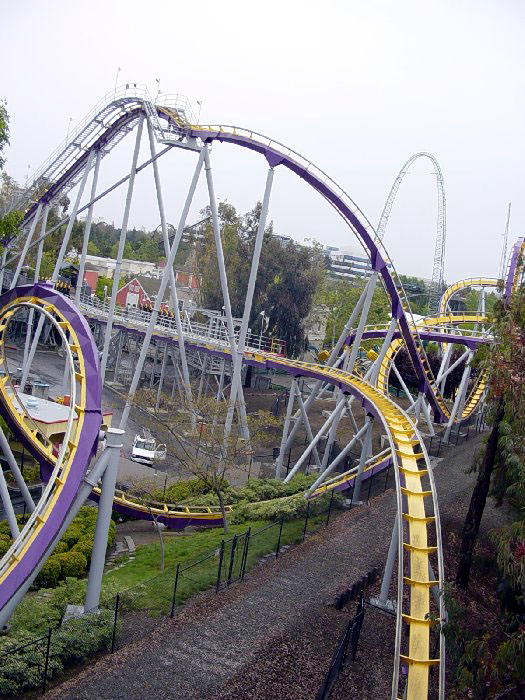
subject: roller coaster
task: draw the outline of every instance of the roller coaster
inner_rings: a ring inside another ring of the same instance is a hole
[[[181,393],[192,402],[191,358],[211,358],[231,378],[225,436],[229,434],[236,411],[241,432],[250,441],[240,372],[245,366],[286,372],[292,380],[275,473],[282,479],[283,460],[303,426],[309,442],[284,479],[289,481],[313,454],[319,474],[306,495],[308,499],[353,485],[352,499],[358,503],[362,482],[384,468],[394,469],[397,509],[381,596],[385,602],[397,560],[395,657],[391,698],[431,698],[430,667],[439,667],[437,697],[444,698],[445,648],[441,625],[445,618],[443,598],[443,558],[437,495],[423,431],[448,433],[480,410],[486,390],[486,377],[481,373],[472,378],[470,362],[477,347],[491,341],[490,320],[485,311],[484,288],[501,287],[507,301],[522,280],[523,238],[512,249],[506,280],[479,278],[461,281],[444,291],[438,311],[426,318],[414,318],[401,281],[381,240],[375,229],[348,194],[325,173],[290,148],[253,131],[238,127],[196,125],[189,103],[182,96],[166,97],[157,105],[143,88],[125,88],[108,94],[36,173],[19,200],[11,204],[25,212],[21,235],[3,241],[0,286],[8,279],[8,288],[0,298],[0,405],[10,432],[39,464],[47,483],[36,505],[1,427],[1,449],[31,516],[20,531],[4,475],[0,468],[0,495],[14,542],[0,562],[0,624],[5,624],[87,497],[100,501],[85,607],[91,610],[98,602],[111,509],[148,520],[154,517],[171,528],[221,525],[223,515],[215,508],[178,507],[168,503],[145,504],[114,488],[121,443],[151,343],[163,348],[163,364],[170,356],[180,377]],[[336,211],[370,257],[371,275],[339,338],[325,362],[311,363],[285,358],[283,343],[251,334],[248,327],[275,169],[287,168],[319,194]],[[267,174],[243,316],[238,323],[233,320],[211,163],[211,148],[217,142],[254,151],[267,163]],[[173,265],[199,179],[204,168],[224,306],[224,323],[211,329],[174,314],[161,314],[161,301],[169,287],[171,309],[179,309]],[[136,174],[152,167],[167,262],[153,309],[125,311],[115,304]],[[94,207],[101,198],[125,184],[126,196],[111,298],[104,305],[76,289],[72,300],[56,288],[74,223],[80,213],[86,212],[78,279],[82,281]],[[63,439],[57,446],[44,435],[25,390],[41,334],[51,327],[65,352],[64,386],[70,397]],[[112,362],[118,371],[120,339],[125,332],[139,339],[128,393],[119,429],[109,428],[105,449],[100,449],[102,417],[102,386]],[[158,159],[179,148],[194,153],[197,161],[173,241],[169,241]],[[130,132],[136,132],[130,172],[104,191],[97,192],[101,160]],[[22,316],[27,319],[22,376],[15,382],[6,349],[15,320]],[[44,239],[62,225],[66,226],[51,280],[39,281]],[[384,325],[366,325],[376,283],[381,282],[391,302],[391,321]],[[455,312],[450,309],[454,296],[468,287],[481,288],[478,312]],[[307,411],[326,394],[336,403],[321,429],[314,436]],[[50,208],[77,185],[77,191],[69,215],[50,228],[47,224]],[[401,347],[407,351],[417,379],[417,395],[412,395],[395,364]],[[355,435],[334,459],[332,448],[344,416],[349,418]],[[409,406],[405,410],[389,396],[389,380],[393,372],[402,386]],[[22,266],[36,246],[36,263],[33,283],[19,285]],[[446,378],[462,363],[462,378],[453,400],[445,399]],[[360,447],[359,465],[343,473],[332,474],[355,445]],[[435,377],[424,346],[431,341],[441,348],[441,366]],[[379,425],[388,445],[380,454],[372,455],[372,426]],[[149,137],[150,158],[139,165],[139,153],[144,127]],[[304,402],[297,379],[308,379],[310,391]],[[364,341],[380,341],[376,351],[360,352]],[[90,172],[94,172],[87,204],[81,204]],[[452,348],[460,344],[467,348],[458,360],[453,358]],[[430,655],[437,642],[438,654]]]

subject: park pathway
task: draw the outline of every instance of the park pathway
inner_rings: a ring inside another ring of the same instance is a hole
[[[62,700],[91,698],[137,700],[149,697],[179,699],[221,697],[226,695],[229,680],[236,677],[237,699],[257,697],[239,687],[239,678],[252,674],[262,650],[272,650],[272,641],[289,637],[292,648],[296,634],[309,634],[303,622],[318,615],[332,603],[336,595],[350,586],[374,566],[381,570],[385,559],[395,512],[395,492],[391,490],[373,499],[370,504],[342,514],[305,543],[291,549],[276,561],[254,569],[246,582],[218,595],[207,593],[180,609],[175,620],[162,619],[153,634],[136,643],[104,657],[71,680],[56,688],[50,696]],[[435,470],[440,506],[444,518],[463,518],[473,484],[473,476],[463,473],[481,439],[477,437],[446,452]],[[487,527],[496,526],[504,515],[487,506]],[[316,674],[314,687],[325,671],[333,650],[332,644],[324,652],[327,662]],[[334,620],[333,640],[337,639],[340,627],[347,617]],[[309,697],[293,693],[289,695],[283,691],[282,697]],[[391,664],[391,659],[383,659],[383,663]]]

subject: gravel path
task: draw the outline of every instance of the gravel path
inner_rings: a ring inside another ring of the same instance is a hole
[[[200,596],[180,610],[175,620],[161,619],[155,632],[142,640],[102,659],[53,691],[50,697],[63,699],[122,698],[134,700],[155,694],[163,698],[258,698],[312,698],[324,675],[342,626],[348,619],[348,613],[335,613],[330,606],[336,596],[374,566],[383,568],[395,511],[395,493],[391,490],[372,500],[371,504],[345,513],[302,545],[292,549],[277,561],[254,569],[247,581],[217,596],[209,593]],[[481,439],[477,437],[447,452],[435,471],[444,528],[448,519],[464,518],[474,477],[463,473]],[[484,527],[493,527],[504,520],[505,512],[487,507]],[[385,658],[386,679],[391,674],[391,656],[371,651],[372,658]],[[369,631],[362,638],[372,645],[375,637]],[[383,697],[382,691],[368,697]]]

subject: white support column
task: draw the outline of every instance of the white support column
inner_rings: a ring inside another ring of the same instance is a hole
[[[81,290],[84,277],[85,265],[89,241],[94,204],[98,181],[100,165],[102,158],[102,149],[97,149],[96,158],[90,196],[90,201],[85,223],[82,249],[79,264],[79,268],[75,293],[75,304],[78,306],[80,302]]]
[[[198,398],[200,401],[204,385],[205,376],[207,367],[208,360],[208,356],[204,352],[201,362],[201,374],[199,382],[198,393]]]
[[[368,281],[366,288],[366,294],[357,330],[354,339],[348,363],[345,369],[351,374],[353,371],[358,352],[361,344],[363,334],[376,285],[378,277],[378,272],[373,272]]]
[[[388,612],[395,612],[396,608],[396,602],[388,598],[388,596],[391,584],[394,566],[398,552],[399,533],[398,516],[396,513],[386,562],[379,597],[370,599],[371,604]]]
[[[343,369],[351,374],[353,370],[361,342],[377,280],[377,273],[373,273],[367,284],[365,298],[358,327],[351,349],[343,361]],[[339,423],[345,412],[346,406],[337,419],[332,423],[327,442],[323,456],[322,466],[323,470],[327,466],[334,441],[336,436]],[[393,334],[396,323],[392,318],[390,338]],[[367,377],[373,376],[373,364],[367,372]],[[382,349],[386,355],[387,346],[385,341]],[[339,389],[337,402],[339,401],[343,393]]]
[[[322,470],[325,470],[328,464],[328,463],[337,432],[338,427],[341,419],[343,417],[346,410],[347,403],[345,399],[345,404],[339,414],[337,418],[331,424],[329,432],[327,441],[325,447],[321,467]],[[338,390],[337,402],[339,402],[344,395],[341,390]]]
[[[17,285],[20,272],[25,261],[25,259],[29,245],[33,237],[35,229],[40,217],[43,205],[41,201],[37,207],[36,212],[31,223],[30,229],[26,237],[22,251],[15,271],[11,282],[10,289],[14,289]]]
[[[444,435],[444,440],[448,442],[450,435],[456,416],[459,416],[459,422],[461,422],[461,418],[471,371],[471,360],[474,353],[473,351],[469,351],[469,356],[466,362],[459,388],[458,389],[454,404],[447,425]]]
[[[391,342],[397,326],[397,319],[393,317],[390,322],[388,329],[377,357],[374,361],[372,370],[370,376],[370,383],[374,386],[376,386],[380,368],[383,362]]]
[[[157,321],[160,308],[166,289],[169,279],[168,269],[173,268],[174,261],[186,222],[186,220],[193,198],[203,164],[205,147],[200,153],[179,223],[174,241],[171,247],[170,254],[166,263],[166,269],[163,275],[158,293],[145,335],[139,358],[136,365],[135,370],[122,415],[120,425],[120,429],[125,429],[144,363],[155,325]],[[179,352],[184,342],[183,338],[179,337]]]
[[[421,409],[421,405],[422,397],[424,396],[422,392],[419,392],[416,401],[413,405],[413,406],[415,421],[416,426],[418,422]]]
[[[358,301],[344,327],[335,346],[332,350],[326,364],[328,366],[334,366],[343,358],[339,358],[339,354],[346,340],[355,320],[363,307],[367,294],[367,286],[365,286]],[[302,423],[302,417],[299,411],[294,415],[295,423],[289,436],[285,447],[285,451],[291,448],[294,438]],[[323,380],[318,380],[312,390],[305,403],[306,412],[317,397],[322,394]]]
[[[165,374],[167,365],[167,361],[169,350],[167,341],[164,346],[163,356],[161,365],[161,369],[159,383],[156,397],[156,401],[155,410],[158,411],[160,404],[164,379]]]
[[[62,264],[68,247],[73,226],[75,222],[81,199],[92,163],[94,153],[91,150],[88,154],[82,178],[72,210],[70,214],[68,222],[51,279],[52,285],[57,282]],[[33,361],[45,320],[45,316],[41,313],[36,329],[34,338],[29,351],[26,364],[23,369],[23,373],[20,385],[20,392],[23,392],[26,384],[29,371]]]
[[[402,388],[406,395],[408,400],[411,401],[411,406],[407,410],[407,411],[414,407],[416,400],[414,399],[395,364],[395,359],[391,366]]]
[[[109,452],[109,459],[102,478],[101,494],[99,500],[93,547],[84,607],[84,612],[92,612],[98,608],[105,560],[110,523],[121,449],[124,430],[109,428],[107,432],[107,443],[106,448]]]
[[[34,273],[33,282],[38,284],[42,257],[43,255],[43,249],[44,237],[47,225],[48,216],[50,208],[50,204],[47,204],[43,213],[40,231],[41,233],[40,237],[41,239],[38,245]],[[27,332],[24,346],[23,367],[26,366],[28,357],[31,339],[31,332],[33,324],[34,314],[34,308],[30,307],[27,328]]]
[[[233,357],[233,373],[230,392],[230,404],[228,408],[225,424],[225,439],[230,435],[237,395],[241,390],[241,373],[249,321],[252,308],[255,286],[260,260],[265,229],[274,174],[274,169],[269,167],[267,174],[260,217],[254,245],[254,250],[246,294],[243,314],[239,336],[237,344],[236,353]]]
[[[300,468],[313,449],[317,444],[327,429],[329,428],[333,421],[338,419],[345,406],[346,397],[343,397],[336,406],[334,410],[327,419],[312,441],[308,446],[292,469],[284,480],[284,483],[288,483],[295,474]]]
[[[106,449],[97,460],[93,468],[84,478],[83,482],[78,491],[74,504],[70,509],[59,530],[54,537],[44,556],[40,560],[24,583],[19,588],[0,613],[0,629],[6,624],[25,593],[32,584],[46,560],[62,537],[65,531],[72,521],[76,514],[100,479],[108,462],[109,453]]]
[[[372,452],[372,433],[373,419],[367,416],[365,423],[367,429],[364,436],[360,459],[352,497],[352,502],[356,504],[360,503],[360,493],[363,473],[365,464]]]
[[[443,375],[449,367],[450,359],[453,347],[453,343],[448,343],[445,351],[442,358],[441,363],[436,380],[436,383],[442,395],[444,392],[445,384],[445,380],[443,377]]]
[[[0,466],[0,500],[3,506],[13,540],[17,538],[19,534],[19,529],[7,485],[3,469]]]
[[[212,225],[216,247],[217,258],[221,288],[223,296],[228,334],[228,338],[233,362],[235,362],[237,348],[235,337],[229,292],[219,223],[218,212],[211,169],[209,150],[205,145],[204,150],[205,167],[209,198],[212,217]],[[246,416],[246,411],[242,389],[238,393],[238,399],[241,427],[241,431],[245,440],[249,442],[249,434]],[[225,433],[225,442],[228,436]]]
[[[296,394],[303,422],[305,426],[307,437],[310,442],[313,442],[314,439],[310,424],[302,397],[301,392],[297,389]],[[314,457],[318,468],[321,470],[322,466],[318,451],[316,446],[314,446],[313,451]]]
[[[138,159],[143,128],[144,116],[141,116],[138,124],[135,145],[133,154],[127,193],[119,240],[118,250],[113,277],[112,292],[110,301],[101,360],[101,376],[102,384],[104,386],[109,347],[111,339],[116,302],[116,297],[119,290],[119,286],[123,255],[127,234],[127,230],[137,168]]]
[[[421,404],[421,408],[423,412],[427,426],[429,430],[429,434],[434,437],[435,432],[432,420],[429,406],[424,395],[422,395]]]
[[[35,508],[34,502],[30,494],[29,490],[14,456],[12,452],[8,441],[0,425],[0,448],[2,451],[16,482],[29,511],[33,512]]]
[[[168,271],[169,273],[170,293],[177,333],[180,340],[179,344],[182,370],[184,381],[186,398],[190,406],[192,399],[191,387],[186,355],[185,345],[183,339],[183,331],[179,308],[175,274],[172,265]],[[154,135],[152,126],[149,119],[147,123],[151,156],[153,160],[153,168],[157,199],[159,211],[165,254],[167,260],[170,255],[170,246],[162,192],[158,163],[156,157],[156,153]],[[183,231],[180,234],[179,240],[182,235]]]
[[[455,362],[440,374],[438,374],[439,381],[446,379],[446,377],[464,361],[469,357],[470,350],[466,350]]]
[[[311,494],[326,478],[346,456],[355,444],[359,442],[368,429],[368,425],[366,421],[361,429],[357,432],[337,457],[325,469],[311,486],[308,490],[307,495]]]
[[[357,424],[352,411],[351,404],[352,403],[347,396],[346,410],[347,412],[352,425],[352,429],[354,430],[354,434],[358,432],[358,429]],[[359,441],[362,446],[362,442],[359,438]],[[352,398],[354,397],[349,397]]]
[[[280,479],[285,452],[285,447],[289,429],[295,397],[295,389],[296,379],[293,377],[289,393],[287,408],[283,429],[279,454],[276,462],[275,475],[275,479]]]
[[[8,247],[5,243],[2,253],[1,265],[0,270],[0,293],[2,293],[4,276],[5,269],[7,257]]]
[[[221,363],[221,367],[220,376],[218,384],[218,388],[216,398],[217,403],[218,402],[224,399],[223,391],[224,384],[225,368],[225,362],[226,362],[224,358],[222,358]]]
[[[121,362],[123,346],[125,341],[125,333],[124,329],[119,330],[119,335],[115,362],[114,375],[114,379],[117,383],[119,380],[119,374],[120,376],[119,370]]]

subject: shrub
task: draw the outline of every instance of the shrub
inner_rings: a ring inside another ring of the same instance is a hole
[[[154,500],[164,501],[168,503],[180,503],[189,499],[189,498],[199,496],[207,491],[207,487],[201,479],[197,478],[178,481],[168,487],[165,493],[160,489],[153,491],[151,495]]]
[[[61,564],[58,557],[63,555],[54,555],[49,558],[43,566],[37,577],[36,577],[34,585],[38,588],[44,587],[45,588],[51,588],[57,585],[61,576]]]
[[[65,541],[62,540],[58,542],[58,543],[55,547],[53,554],[58,554],[63,553],[68,551],[68,549],[67,545]]]
[[[8,550],[10,546],[10,542],[3,539],[1,539],[0,542],[0,558],[3,557]]]
[[[291,520],[304,517],[308,506],[308,502],[304,497],[302,492],[295,495],[271,500],[272,501],[239,504],[234,510],[230,519],[231,524],[239,524],[249,520],[276,520],[282,518],[285,520]],[[327,495],[310,501],[310,514],[313,515],[326,511],[331,497]],[[342,500],[340,494],[335,494],[334,497],[333,507],[339,506]]]
[[[236,488],[225,482],[222,491],[225,505],[231,505],[246,502],[255,503],[284,497],[304,492],[318,476],[314,474],[310,475],[298,474],[287,484],[275,479],[249,479],[242,488]],[[165,502],[197,506],[218,506],[218,496],[206,490],[199,478],[176,482],[166,490]],[[155,500],[162,500],[164,491],[156,490],[150,496]]]
[[[59,675],[66,666],[84,661],[97,652],[108,649],[111,643],[112,636],[113,616],[110,610],[101,610],[99,613],[71,619],[52,632],[48,672],[48,677],[53,678]],[[0,670],[0,693],[1,697],[17,695],[40,687],[42,683],[43,661],[47,641],[42,640],[4,658]],[[0,654],[9,649],[31,641],[36,636],[23,632],[14,637],[0,639]]]
[[[72,548],[71,552],[78,552],[83,555],[86,559],[87,563],[89,563],[91,559],[92,550],[93,546],[93,539],[89,538],[82,538]]]
[[[60,560],[61,568],[61,578],[74,577],[79,578],[84,576],[87,570],[87,559],[81,552],[72,550],[62,554],[56,555],[53,558]]]

